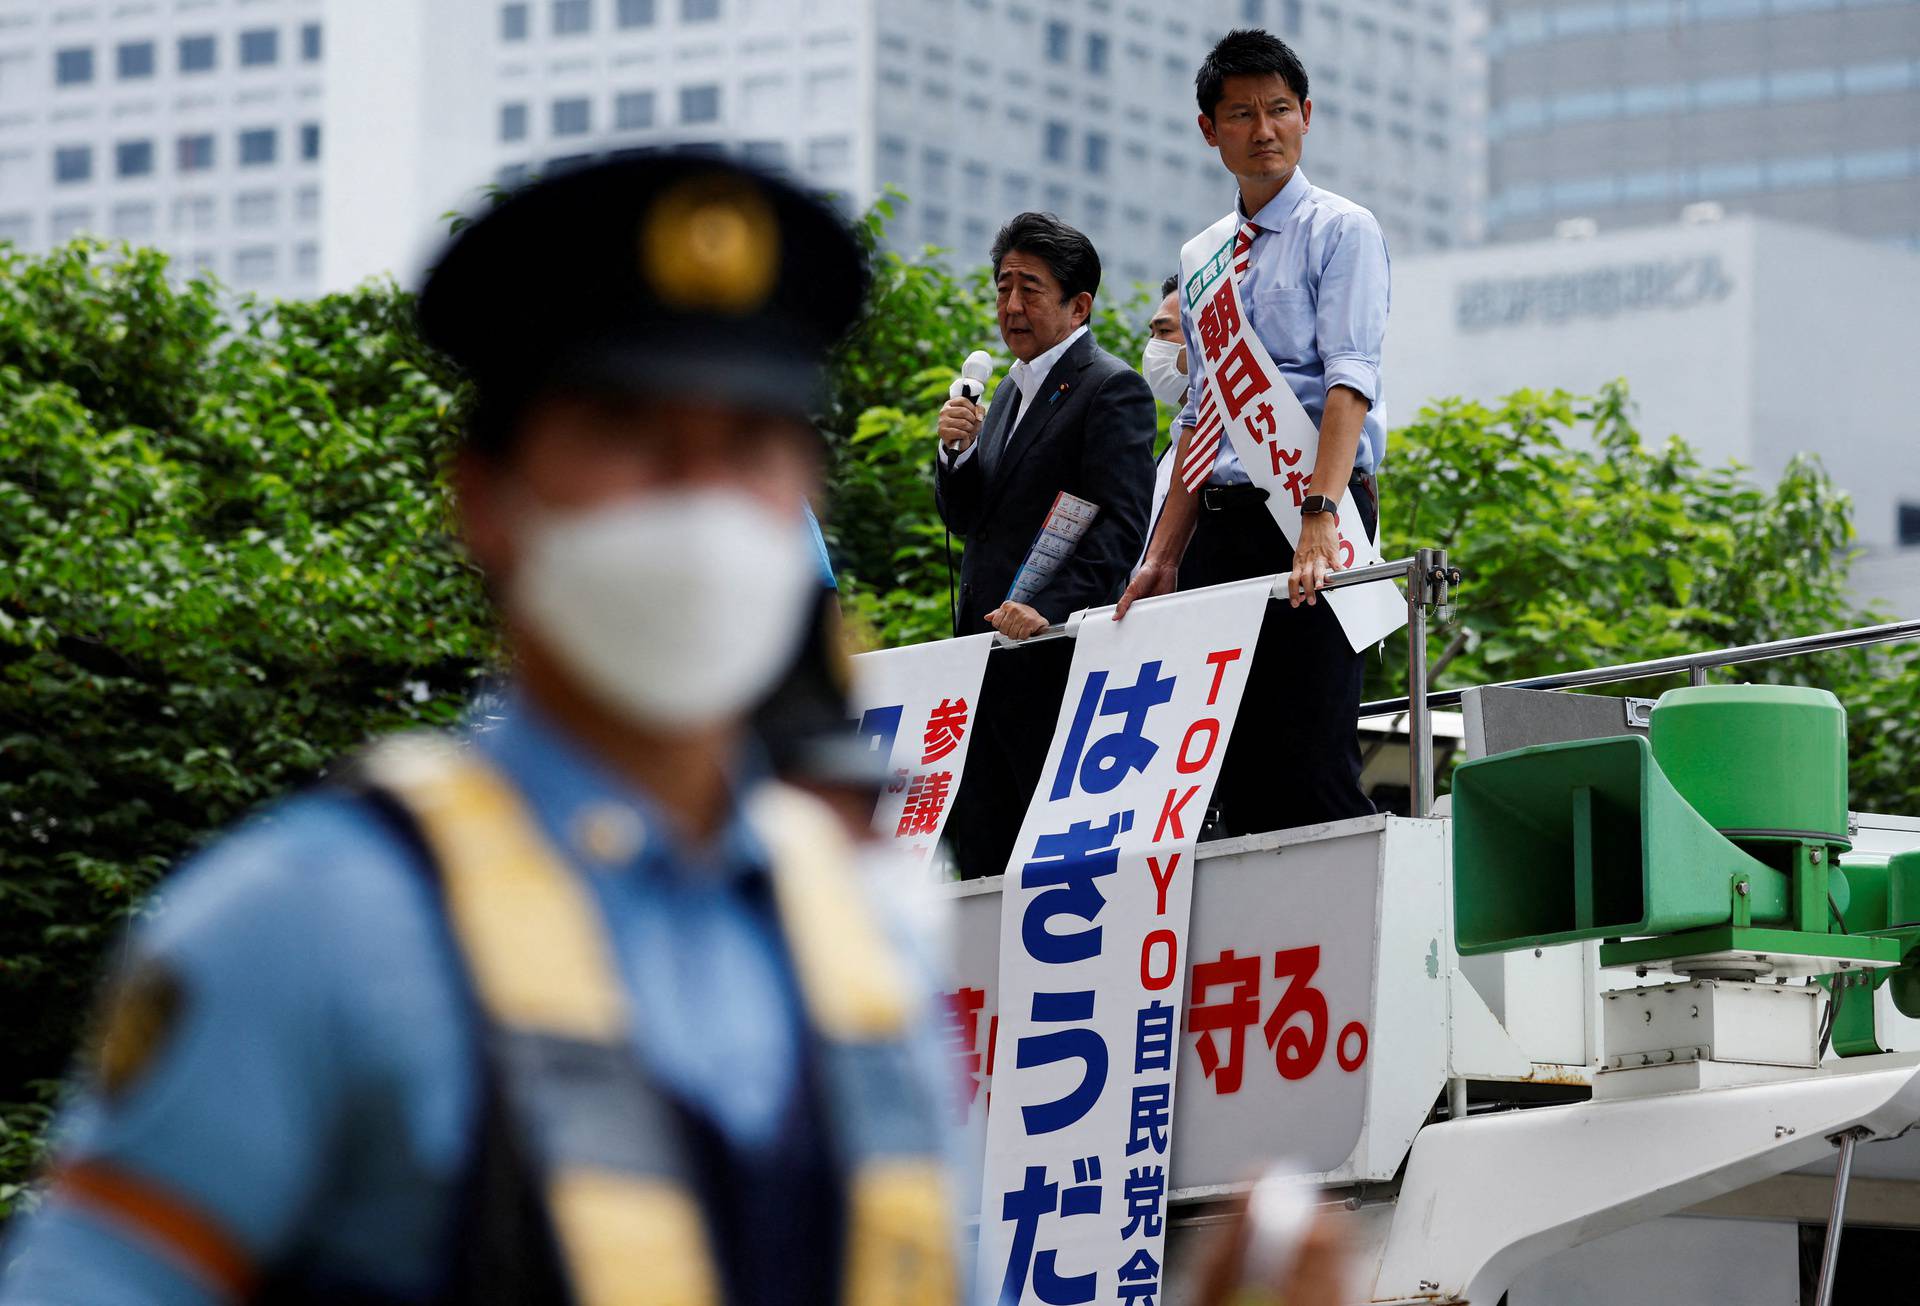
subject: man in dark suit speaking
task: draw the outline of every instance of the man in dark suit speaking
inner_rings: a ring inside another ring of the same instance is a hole
[[[954,633],[997,630],[1009,638],[1024,639],[1080,610],[1116,601],[1142,544],[1151,495],[1156,407],[1145,379],[1096,343],[1086,328],[1101,275],[1098,254],[1086,236],[1050,214],[1018,214],[1000,230],[992,250],[999,330],[1015,361],[986,412],[966,398],[950,399],[940,413],[935,492],[942,518],[965,541]],[[962,874],[968,877],[1002,872],[1044,761],[1071,656],[1066,640],[992,657],[982,691],[975,746],[947,828]],[[1013,602],[1009,592],[1056,498],[1062,490],[1095,504],[1099,512],[1072,554],[1028,602]]]

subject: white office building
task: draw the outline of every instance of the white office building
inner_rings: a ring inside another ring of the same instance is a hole
[[[897,248],[943,247],[968,264],[982,257],[998,224],[1020,208],[1051,208],[1095,237],[1115,289],[1165,276],[1185,238],[1229,204],[1232,185],[1196,132],[1192,77],[1206,46],[1233,24],[1263,24],[1297,46],[1311,71],[1316,112],[1306,154],[1308,175],[1376,210],[1396,256],[1470,239],[1478,120],[1470,52],[1474,5],[1454,0],[803,0],[0,0],[0,237],[36,249],[82,231],[152,243],[242,289],[290,296],[343,286],[383,270],[409,276],[445,230],[444,213],[476,204],[483,188],[623,149],[672,144],[712,148],[785,168],[860,209],[891,185],[910,195],[890,233]]]
[[[1812,228],[1735,215],[1718,221],[1636,228],[1583,239],[1549,239],[1406,259],[1395,265],[1394,303],[1383,362],[1383,396],[1390,425],[1405,424],[1424,403],[1451,396],[1488,401],[1523,388],[1590,394],[1613,378],[1626,378],[1638,407],[1640,429],[1652,441],[1679,433],[1712,465],[1736,458],[1763,478],[1776,478],[1795,453],[1814,452],[1854,502],[1859,541],[1870,552],[1855,569],[1856,589],[1913,616],[1920,601],[1920,370],[1913,365],[1913,305],[1920,300],[1920,253]]]
[[[325,140],[321,93],[330,57],[323,25],[324,0],[199,0],[96,1],[0,0],[0,238],[34,249],[86,232],[162,246],[189,268],[211,270],[234,287],[295,295],[319,287],[321,230],[320,159]]]

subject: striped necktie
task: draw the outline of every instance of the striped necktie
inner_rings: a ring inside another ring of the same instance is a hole
[[[1210,477],[1219,453],[1224,432],[1222,416],[1214,400],[1211,385],[1202,385],[1197,425],[1180,468],[1181,481],[1190,493],[1197,494]],[[1244,277],[1250,264],[1252,247],[1261,229],[1249,219],[1244,219],[1236,234],[1232,254],[1232,275],[1237,283]]]

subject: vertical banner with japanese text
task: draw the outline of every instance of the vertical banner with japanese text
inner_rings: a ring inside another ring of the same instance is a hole
[[[1204,382],[1199,395],[1198,422],[1188,455],[1199,460],[1195,479],[1203,479],[1224,432],[1253,485],[1267,491],[1267,507],[1290,544],[1299,545],[1303,505],[1316,468],[1320,433],[1250,323],[1240,298],[1234,253],[1239,217],[1231,213],[1182,247],[1181,264],[1183,295],[1196,329]],[[1405,598],[1391,580],[1382,580],[1326,592],[1325,599],[1340,621],[1352,647],[1361,652],[1406,623]],[[1380,564],[1376,530],[1370,537],[1358,513],[1349,506],[1335,515],[1341,569]]]
[[[937,845],[967,758],[986,662],[994,636],[988,633],[860,654],[853,658],[853,704],[860,734],[870,748],[888,756],[887,779],[873,817],[875,831],[913,861],[924,865]]]
[[[1158,1302],[1194,845],[1237,712],[1269,594],[1266,581],[1258,580],[1138,603],[1121,623],[1100,609],[1083,617],[1053,742],[1002,888],[998,989],[1000,1017],[987,1134],[980,1231],[982,1295],[1001,1303]]]

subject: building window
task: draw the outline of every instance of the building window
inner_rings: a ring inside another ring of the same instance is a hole
[[[590,101],[583,97],[555,100],[551,106],[551,131],[554,136],[585,135],[590,129]]]
[[[1044,157],[1048,162],[1067,163],[1069,150],[1069,129],[1066,124],[1056,121],[1048,121],[1045,125],[1043,152]]]
[[[1063,64],[1069,60],[1070,34],[1067,24],[1056,21],[1048,21],[1045,31],[1045,47],[1047,60],[1054,63]]]
[[[239,34],[239,62],[242,67],[261,67],[275,65],[278,60],[278,41],[279,33],[277,29],[268,28],[244,31]]]
[[[155,70],[155,46],[152,41],[122,43],[116,50],[117,76],[123,80],[143,79],[153,77]]]
[[[771,170],[786,169],[788,162],[787,146],[784,142],[776,140],[745,141],[741,148],[741,157],[750,164]]]
[[[500,11],[500,37],[503,42],[524,42],[529,36],[529,6],[525,3],[511,3],[502,5]]]
[[[499,138],[503,143],[524,140],[528,133],[529,116],[528,107],[524,102],[507,103],[500,107],[499,128]]]
[[[1265,21],[1265,0],[1242,0],[1241,11],[1241,18],[1243,25],[1251,27],[1261,27]]]
[[[26,244],[31,241],[33,226],[32,215],[27,213],[11,213],[0,216],[0,242],[19,244]]]
[[[319,274],[319,246],[312,242],[305,242],[295,247],[295,276],[307,282],[316,279]]]
[[[819,177],[833,176],[841,173],[850,167],[852,158],[852,144],[848,137],[841,136],[815,138],[809,142],[807,164],[809,173]]]
[[[57,209],[50,215],[50,237],[55,243],[66,241],[89,231],[93,224],[93,213],[89,208],[80,207]]]
[[[1090,133],[1085,138],[1085,165],[1088,172],[1093,175],[1105,175],[1107,168],[1109,149],[1108,138],[1102,134]]]
[[[154,170],[154,149],[151,140],[120,141],[116,146],[116,174],[123,178],[150,176]]]
[[[323,53],[321,24],[310,23],[302,26],[300,34],[301,42],[301,57],[304,62],[312,63],[320,61]]]
[[[216,66],[216,45],[214,36],[181,37],[178,42],[178,66],[181,73],[186,74],[212,71]]]
[[[57,85],[75,85],[92,83],[94,75],[94,52],[89,46],[55,51],[55,80]]]
[[[1920,503],[1902,502],[1897,505],[1897,526],[1896,537],[1901,547],[1920,546]]]
[[[234,279],[238,285],[257,285],[272,279],[276,273],[276,250],[270,246],[255,246],[237,250],[234,259]]]
[[[295,211],[297,220],[305,222],[317,220],[320,212],[320,192],[318,187],[309,185],[300,188],[296,193]]]
[[[619,28],[637,28],[651,26],[655,20],[655,0],[618,0],[616,17]]]
[[[274,163],[277,155],[277,131],[271,128],[245,130],[239,133],[239,162],[241,166],[260,166]]]
[[[300,127],[300,158],[305,161],[319,160],[321,143],[321,126],[317,123],[306,123]]]
[[[181,135],[177,140],[176,163],[177,170],[184,173],[210,170],[214,166],[215,140],[212,134]]]
[[[635,91],[616,94],[615,103],[616,129],[633,130],[652,128],[655,120],[655,99],[653,91]]]
[[[148,238],[154,233],[154,206],[147,202],[117,204],[111,211],[110,232],[115,239],[136,240]]]
[[[552,31],[555,36],[581,34],[590,30],[591,20],[589,0],[554,0],[552,11]]]
[[[923,187],[927,196],[940,197],[946,196],[948,189],[949,155],[943,150],[930,148],[923,151],[922,165]]]
[[[1110,48],[1109,38],[1103,33],[1088,33],[1087,38],[1087,63],[1088,71],[1094,74],[1104,74],[1108,71]]]
[[[57,148],[54,153],[54,176],[56,183],[75,183],[89,181],[92,176],[92,147],[83,145]]]
[[[719,119],[719,87],[715,85],[682,87],[679,94],[680,122],[685,123],[698,123],[713,122]]]
[[[681,0],[680,12],[682,21],[687,23],[716,21],[720,15],[720,0]]]
[[[256,228],[272,225],[277,219],[277,193],[270,190],[245,192],[238,194],[234,201],[234,222],[237,227]]]

